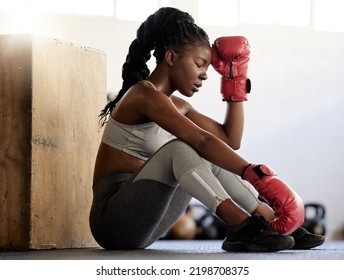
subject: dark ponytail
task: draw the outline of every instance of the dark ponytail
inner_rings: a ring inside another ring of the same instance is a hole
[[[187,45],[192,45],[205,43],[209,44],[209,39],[205,31],[196,25],[193,18],[187,13],[171,7],[160,8],[156,13],[149,16],[146,21],[141,24],[137,31],[136,38],[130,45],[128,54],[125,62],[122,67],[122,78],[123,80],[122,87],[115,99],[107,104],[101,112],[99,123],[103,126],[106,122],[108,116],[129,88],[139,82],[148,78],[150,73],[147,62],[151,57],[151,53],[154,49],[154,55],[158,64],[162,61],[167,50],[171,48],[179,49]]]

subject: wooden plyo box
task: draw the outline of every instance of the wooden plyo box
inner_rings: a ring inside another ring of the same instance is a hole
[[[0,35],[0,221],[0,249],[4,250],[91,247],[96,245],[89,228],[88,217],[92,199],[92,179],[94,162],[101,135],[98,125],[98,116],[106,101],[106,55],[101,51],[66,42],[28,35]]]

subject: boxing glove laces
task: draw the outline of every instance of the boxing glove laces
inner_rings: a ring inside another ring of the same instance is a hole
[[[251,83],[247,76],[248,65],[250,52],[250,47],[247,39],[242,36],[230,36],[224,37],[217,38],[212,46],[212,65],[217,72],[221,75],[221,92],[223,101],[229,101],[238,102],[247,100],[247,93],[249,93],[251,89]]]

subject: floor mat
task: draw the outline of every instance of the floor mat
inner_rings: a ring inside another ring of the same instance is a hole
[[[186,241],[160,240],[155,243],[146,249],[140,250],[128,250],[108,251],[101,248],[65,249],[51,250],[39,250],[17,251],[0,251],[0,259],[5,260],[109,260],[113,259],[124,260],[180,260],[227,260],[315,260],[344,260],[344,241],[328,241],[316,248],[308,250],[288,250],[270,253],[229,253],[222,250],[221,247],[222,241],[218,240],[198,240]]]

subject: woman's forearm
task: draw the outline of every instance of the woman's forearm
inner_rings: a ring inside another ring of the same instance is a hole
[[[227,102],[227,109],[224,122],[223,125],[223,129],[224,129],[227,136],[228,141],[226,142],[235,150],[236,150],[240,148],[244,129],[244,106],[243,102]]]

